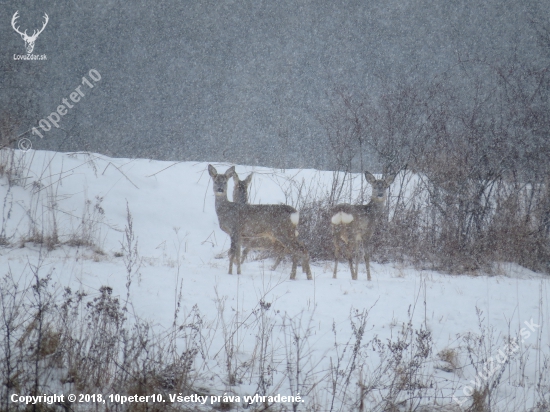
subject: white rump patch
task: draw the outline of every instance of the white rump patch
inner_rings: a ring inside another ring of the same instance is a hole
[[[343,224],[347,224],[351,223],[354,219],[353,215],[345,213],[346,212],[338,212],[332,217],[331,222],[335,225]]]
[[[295,212],[290,215],[290,219],[291,221],[295,226],[298,225],[299,221],[299,212]]]
[[[341,212],[342,219],[342,223],[347,224],[353,221],[354,219],[353,215],[352,214],[348,214],[343,212]]]

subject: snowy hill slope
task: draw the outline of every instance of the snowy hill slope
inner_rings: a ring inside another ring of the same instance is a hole
[[[453,276],[396,265],[372,263],[373,282],[367,282],[364,264],[360,266],[359,280],[352,282],[347,265],[341,264],[337,279],[332,279],[332,262],[312,261],[313,282],[299,271],[296,281],[289,281],[290,267],[288,263],[271,272],[269,260],[247,261],[240,276],[227,274],[229,238],[219,228],[207,163],[175,163],[134,159],[114,159],[99,155],[29,151],[15,153],[13,173],[0,178],[0,199],[2,203],[2,237],[6,246],[0,249],[0,267],[3,273],[9,270],[27,283],[33,275],[29,268],[41,259],[41,273],[49,273],[58,288],[70,287],[96,297],[101,286],[110,286],[123,302],[130,290],[133,315],[148,321],[161,330],[170,330],[178,306],[181,320],[197,308],[208,323],[209,354],[194,366],[212,379],[206,384],[215,394],[230,391],[242,396],[259,393],[256,368],[234,368],[239,378],[233,382],[224,371],[224,356],[229,335],[214,321],[224,319],[227,325],[243,325],[236,329],[235,363],[247,364],[256,352],[258,335],[250,319],[269,320],[270,369],[268,393],[290,395],[301,389],[304,397],[303,410],[315,405],[331,405],[334,396],[329,390],[338,359],[349,368],[353,344],[363,311],[368,310],[362,342],[378,337],[383,342],[395,339],[410,325],[413,331],[430,331],[432,351],[421,366],[439,388],[439,404],[450,406],[466,400],[477,374],[468,357],[464,337],[471,333],[484,336],[486,357],[496,357],[507,338],[523,337],[520,347],[507,361],[506,372],[496,394],[501,410],[521,410],[537,403],[535,384],[549,369],[543,369],[542,355],[549,356],[550,330],[545,322],[550,318],[548,278],[511,264],[498,263],[499,276]],[[309,170],[277,170],[236,166],[241,177],[254,170],[251,198],[253,203],[290,202],[287,179],[310,182],[320,197],[332,173]],[[289,329],[308,339],[302,387],[288,378],[291,341]],[[122,246],[128,221],[127,208],[131,214],[139,259],[129,279]],[[361,368],[365,385],[381,358],[373,355],[353,373],[354,379]],[[347,392],[335,396],[337,405],[343,405],[360,390],[353,384]],[[384,391],[371,391],[367,401],[371,405],[380,404]],[[48,252],[47,236],[57,239]],[[221,172],[230,165],[215,165]],[[442,351],[456,356],[438,356]]]

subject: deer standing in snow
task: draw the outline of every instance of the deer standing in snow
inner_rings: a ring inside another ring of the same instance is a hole
[[[384,209],[387,197],[387,189],[393,183],[395,175],[389,175],[381,179],[376,179],[369,171],[364,172],[367,182],[371,184],[372,188],[372,193],[370,202],[365,205],[340,204],[335,206],[331,209],[331,218],[333,237],[335,252],[335,263],[334,267],[333,278],[337,278],[337,273],[338,261],[340,257],[340,250],[344,248],[349,262],[352,279],[357,280],[360,255],[361,249],[363,253],[367,271],[367,279],[371,281],[370,262],[368,250],[368,244],[373,234],[376,224],[384,215]],[[353,260],[354,256],[356,260],[355,269]]]
[[[242,238],[244,249],[242,253],[241,263],[243,264],[250,250],[270,250],[274,251],[277,257],[275,262],[271,269],[271,270],[275,270],[282,260],[285,253],[284,247],[278,242],[274,242],[266,238],[258,237],[248,237],[245,233]],[[253,173],[251,173],[244,179],[240,181],[238,174],[234,172],[233,177],[234,182],[233,197],[233,201],[242,204],[248,203],[248,188],[251,182]]]
[[[309,255],[306,248],[297,238],[296,228],[299,221],[299,214],[293,207],[286,205],[254,205],[243,203],[230,202],[227,197],[227,182],[235,173],[234,165],[223,174],[218,174],[216,169],[210,164],[208,169],[213,181],[213,188],[215,196],[215,207],[221,229],[230,236],[231,242],[229,253],[229,274],[232,274],[233,263],[237,264],[237,274],[241,274],[241,249],[243,237],[252,238],[262,238],[281,245],[285,252],[292,255],[292,268],[290,278],[295,280],[297,263],[300,259],[308,279],[312,279],[309,263]]]

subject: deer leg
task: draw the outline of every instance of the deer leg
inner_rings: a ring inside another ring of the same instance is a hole
[[[363,240],[362,244],[364,259],[366,267],[367,273],[367,280],[371,282],[370,263],[370,258],[367,240]]]
[[[371,281],[370,264],[370,258],[369,253],[367,248],[365,248],[364,252],[364,256],[367,272],[367,280],[370,281]]]
[[[339,241],[338,236],[334,235],[333,237],[333,241],[335,250],[335,262],[334,267],[333,278],[336,279],[337,277],[337,272],[339,256],[339,251],[340,253],[339,246]]]
[[[307,253],[303,256],[302,261],[302,266],[303,270],[306,274],[308,280],[312,280],[312,275],[309,263],[309,254]]]
[[[231,242],[229,251],[228,256],[229,254],[229,265],[228,274],[232,274],[233,262],[235,257],[236,251],[236,246],[237,244],[236,240],[236,236],[232,235],[230,235],[230,242]]]
[[[354,270],[353,265],[353,256],[350,255],[349,260],[348,258],[349,264],[349,268],[351,272],[351,279],[353,280],[357,280],[357,272]]]
[[[274,271],[278,267],[281,262],[286,251],[285,247],[281,244],[276,241],[273,245],[273,250],[276,255],[275,263],[271,266],[270,270]]]
[[[306,249],[305,249],[305,245],[301,241],[297,239],[297,232],[295,232],[295,241],[299,246],[300,249],[299,249],[302,253],[305,251],[305,254],[308,255],[308,253]],[[298,263],[301,265],[302,269],[302,273],[305,273],[308,277],[309,280],[310,278],[310,272],[308,275],[308,268],[307,270],[303,262],[303,257],[302,260],[298,259]],[[309,262],[309,256],[308,258],[308,262]],[[309,267],[308,263],[307,265]]]
[[[276,269],[282,260],[282,254],[280,253],[279,252],[275,262],[271,268],[272,271],[276,270]]]
[[[362,259],[362,250],[361,245],[362,247],[362,241],[359,241],[357,245],[356,262],[356,278],[358,275],[359,269],[359,265]]]
[[[237,267],[237,274],[240,275],[241,273],[241,256],[242,238],[240,233],[237,234],[236,242],[235,259]]]
[[[273,268],[273,271],[282,259],[283,253],[287,253],[291,254],[292,258],[292,267],[290,277],[291,280],[295,280],[296,276],[297,260],[295,255],[296,251],[296,247],[295,246],[296,240],[291,234],[284,231],[281,231],[275,235],[275,241],[279,243],[277,243],[275,249],[278,254],[277,260]]]
[[[302,272],[306,274],[308,280],[312,280],[312,276],[310,267],[309,262],[309,254],[305,246],[301,241],[297,240],[296,239],[297,246],[297,250],[300,252],[299,257],[301,257]]]
[[[287,250],[291,255],[292,259],[291,280],[295,280],[296,278],[296,273],[298,261],[298,256],[297,254],[300,249],[300,243],[296,240],[298,239],[290,237],[290,239],[288,243],[287,243],[289,247]]]
[[[250,250],[248,247],[245,247],[245,248],[242,253],[241,259],[241,263],[245,263],[244,262]]]
[[[306,275],[308,280],[312,280],[312,275],[309,263],[309,254],[302,245],[297,245],[300,246],[300,253],[293,253],[292,258],[292,263],[293,263],[291,275],[291,279],[295,280],[296,274],[296,267],[299,260],[302,266],[303,271]]]
[[[357,280],[358,276],[358,264],[356,264],[354,269],[354,257],[357,262],[357,249],[356,244],[355,242],[351,242],[347,245],[349,246],[349,250],[348,259],[350,267],[352,278],[352,280]]]
[[[278,239],[281,244],[282,249],[291,254],[292,258],[292,267],[290,279],[295,281],[296,277],[296,270],[299,258],[302,257],[302,268],[306,271],[307,277],[310,281],[311,277],[311,273],[308,262],[303,258],[308,255],[307,251],[304,245],[297,239],[294,233],[289,233],[287,234],[283,233]]]
[[[311,273],[311,269],[309,265],[309,254],[307,250],[305,245],[297,239],[295,239],[296,245],[294,251],[295,251],[293,256],[296,256],[296,259],[300,261],[302,265],[302,272],[306,274],[308,280],[312,280]]]
[[[304,258],[298,261],[298,262],[302,268],[302,273],[306,274],[307,276],[307,272],[306,265],[304,265]],[[308,256],[307,261],[308,263],[309,261],[309,256]],[[308,254],[306,250],[306,252],[307,256]],[[303,246],[302,242],[301,245]],[[305,245],[304,248],[305,250]],[[308,278],[309,280],[309,277]]]
[[[290,278],[292,280],[296,280],[296,276],[297,260],[295,255],[292,255],[292,266]]]
[[[350,268],[352,279],[352,280],[356,280],[357,279],[357,275],[354,270],[353,255],[350,253],[348,257],[348,260]]]

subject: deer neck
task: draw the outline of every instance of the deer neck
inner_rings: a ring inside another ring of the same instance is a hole
[[[220,195],[216,194],[215,195],[215,206],[216,212],[218,212],[223,210],[231,206],[232,202],[229,201],[227,197],[227,193],[225,193]]]
[[[371,198],[370,202],[366,205],[366,208],[370,209],[372,212],[377,213],[382,213],[383,210],[385,205],[386,200],[386,196],[385,196],[381,198],[379,197]]]
[[[235,203],[229,201],[226,193],[219,195],[215,195],[215,208],[219,223],[221,229],[226,233],[231,234],[237,226],[239,220],[238,215],[238,210]]]

